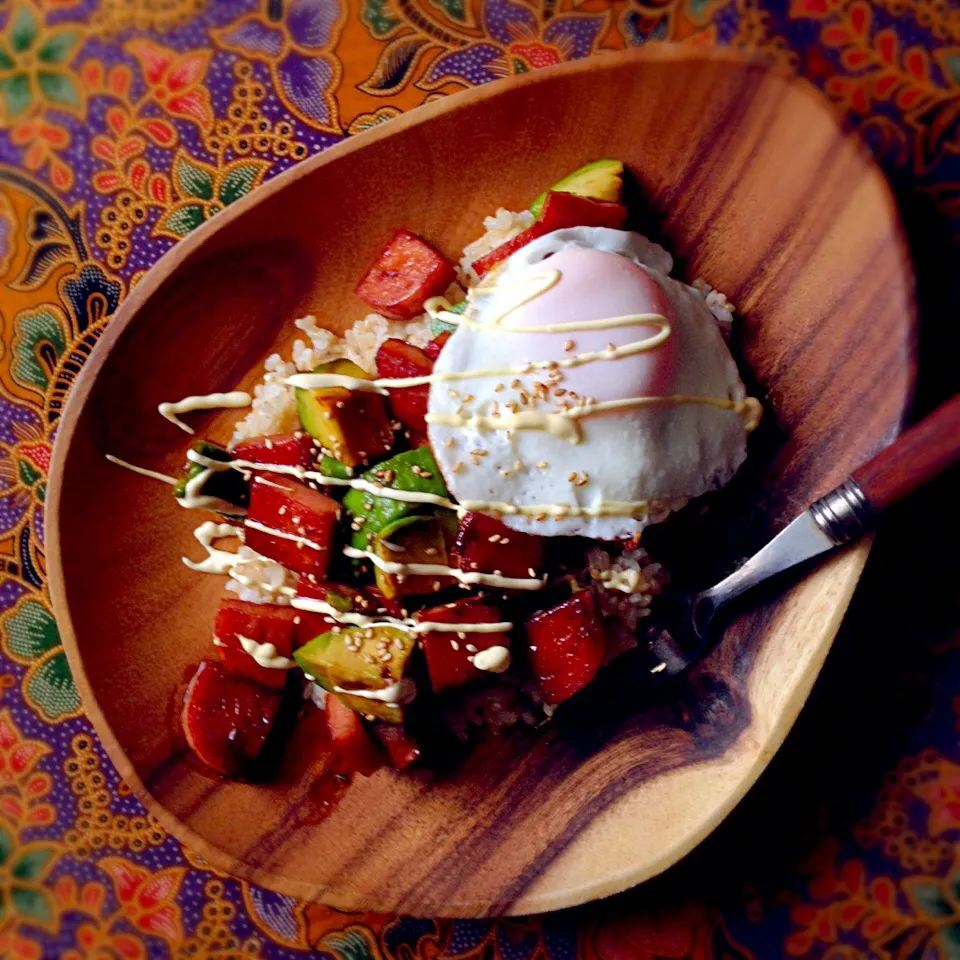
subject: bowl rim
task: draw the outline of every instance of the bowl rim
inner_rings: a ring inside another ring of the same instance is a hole
[[[659,41],[623,51],[603,52],[505,79],[493,81],[417,107],[389,121],[344,139],[287,169],[208,220],[160,257],[131,291],[110,320],[72,386],[58,423],[50,466],[46,510],[47,583],[63,647],[81,699],[84,717],[91,723],[109,759],[137,797],[168,833],[219,871],[273,891],[344,910],[368,909],[339,896],[336,890],[288,879],[264,869],[248,866],[204,838],[166,809],[144,784],[100,708],[86,673],[66,595],[59,530],[65,461],[84,405],[111,351],[144,304],[185,260],[233,221],[294,182],[377,141],[468,104],[493,98],[508,91],[548,81],[554,77],[612,69],[638,62],[716,62],[751,67],[778,78],[814,100],[875,171],[912,288],[916,282],[905,231],[890,183],[859,135],[844,128],[825,96],[811,83],[786,66],[760,54],[719,47],[699,48]],[[707,837],[750,790],[784,740],[806,700],[842,620],[872,546],[870,537],[840,554],[844,578],[843,589],[816,645],[817,672],[793,693],[778,722],[731,795],[699,829],[643,867],[608,875],[602,880],[569,886],[563,891],[538,890],[536,880],[500,913],[507,915],[538,913],[574,906],[618,893],[652,878],[682,858]],[[904,413],[909,410],[916,381],[917,355],[917,309],[913,294],[909,318],[909,393]]]

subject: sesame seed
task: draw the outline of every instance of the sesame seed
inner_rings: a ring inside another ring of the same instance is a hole
[[[541,512],[534,516],[535,521],[544,521],[547,517],[547,513]]]
[[[471,456],[481,457],[485,457],[489,454],[487,450],[480,448],[482,449],[477,449],[470,452]]]
[[[293,617],[293,623],[298,626],[301,622],[301,617],[298,615]]]
[[[505,384],[501,383],[497,383],[494,388],[495,393],[496,392],[502,392],[505,388]]]
[[[469,403],[473,402],[475,398],[473,394],[468,394],[463,397],[463,403]]]
[[[534,568],[530,567],[529,569],[528,567],[528,573],[531,578],[535,578],[537,576],[536,571]]]
[[[499,569],[494,569],[493,573],[495,577],[496,576],[503,576],[503,571]]]
[[[577,476],[576,472],[571,472],[568,476],[568,480],[569,482],[573,482],[576,480]]]
[[[505,537],[501,537],[501,545],[505,545],[509,543],[509,538]]]
[[[459,649],[459,643],[455,640],[451,638],[450,643],[454,651],[458,651]]]
[[[569,339],[564,342],[563,348],[566,352],[570,352],[574,349],[575,345],[574,341]]]
[[[287,509],[286,505],[284,505],[279,508],[278,513],[278,514],[282,516],[286,514],[287,510]]]
[[[438,552],[437,548],[433,547],[429,547],[425,549],[425,554],[428,556],[437,556]]]
[[[465,648],[468,652],[472,653],[476,653],[477,649],[475,645],[471,644],[466,644]]]
[[[336,401],[335,405],[337,409],[344,409],[345,407],[345,401]]]
[[[456,443],[455,438],[451,436],[447,438],[445,442],[445,446],[449,448],[453,448]]]
[[[452,399],[459,399],[460,395],[457,391],[450,389],[448,392],[448,396]]]
[[[514,469],[519,472],[523,469],[523,464],[521,460],[518,459],[514,461]]]
[[[549,466],[548,462],[544,461],[539,461],[536,465],[538,469],[547,469]]]
[[[488,537],[488,541],[492,543],[496,543],[500,541],[500,534],[493,534]]]
[[[510,386],[514,389],[519,389],[522,385],[521,380],[514,378],[516,379],[512,380]]]
[[[432,585],[433,592],[439,592],[441,588],[442,584],[439,580],[435,580]]]
[[[451,468],[453,473],[457,473],[461,472],[464,468],[464,464],[458,460]]]
[[[512,475],[512,471],[505,469],[500,469],[500,473],[504,478],[508,478]]]

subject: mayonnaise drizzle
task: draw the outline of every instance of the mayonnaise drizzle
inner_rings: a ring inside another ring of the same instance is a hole
[[[192,435],[196,432],[188,425],[180,420],[177,415],[194,411],[221,408],[231,408],[236,409],[249,406],[252,402],[251,394],[241,391],[231,391],[231,392],[189,396],[177,402],[163,402],[158,405],[158,412],[166,419],[187,433]]]
[[[272,528],[257,521],[248,519],[245,520],[245,527],[251,529],[261,532],[270,536],[294,542],[308,548],[321,552],[326,551],[325,547],[315,542],[304,536],[289,533]]]
[[[426,414],[426,421],[439,426],[468,428],[481,432],[499,430],[534,430],[543,431],[577,445],[583,439],[579,421],[593,415],[614,410],[652,406],[667,403],[709,405],[744,416],[744,429],[750,432],[756,427],[761,411],[759,401],[751,397],[735,401],[699,396],[678,394],[674,395],[638,397],[596,402],[555,412],[537,410],[509,411],[493,416],[471,416],[460,414]]]
[[[375,554],[345,545],[343,552],[345,556],[355,559],[367,559],[379,569],[387,573],[394,574],[451,577],[465,584],[483,584],[503,589],[534,590],[542,589],[546,584],[546,578],[512,578],[479,572],[466,572],[440,564],[411,563],[407,564],[384,560]]]
[[[412,701],[416,695],[416,687],[413,681],[408,678],[404,678],[378,690],[350,689],[334,686],[334,692],[385,703],[390,707],[398,707]]]
[[[655,507],[662,507],[667,502],[655,500],[629,501],[606,501],[593,506],[582,506],[575,504],[533,504],[517,505],[501,501],[466,499],[456,503],[444,497],[423,492],[398,490],[360,479],[343,479],[326,475],[297,466],[262,464],[241,460],[226,462],[206,458],[194,451],[187,451],[188,459],[207,466],[210,471],[232,469],[279,473],[294,476],[302,480],[313,480],[325,485],[347,486],[367,492],[375,496],[406,502],[423,503],[454,511],[461,517],[470,512],[533,516],[544,514],[560,519],[582,517],[643,517]],[[113,458],[114,462],[138,472],[143,470]],[[238,512],[238,508],[228,504],[230,512]]]
[[[260,643],[250,638],[237,634],[237,638],[245,652],[250,655],[259,666],[269,669],[289,670],[296,664],[293,660],[279,655],[274,644],[270,643]]]
[[[106,454],[105,458],[110,462],[125,468],[140,475],[166,483],[170,485],[176,485],[178,481],[177,479],[156,471],[134,465],[110,454]]]
[[[506,633],[513,629],[514,623],[504,621],[492,623],[445,623],[386,617],[373,617],[353,612],[341,612],[327,602],[314,598],[294,596],[290,604],[296,609],[323,614],[338,623],[366,628],[387,627],[398,629],[415,634],[421,634],[431,632],[476,633]]]
[[[559,518],[621,516],[637,517],[646,515],[652,508],[665,506],[666,502],[655,500],[633,501],[608,501],[592,506],[582,506],[575,504],[533,504],[517,505],[501,501],[466,499],[456,503],[442,496],[415,491],[398,490],[360,479],[344,479],[331,477],[297,466],[258,464],[241,460],[226,462],[212,460],[189,450],[188,457],[195,462],[209,464],[211,469],[218,470],[233,468],[241,470],[255,469],[261,472],[274,472],[295,476],[302,480],[314,480],[322,484],[349,486],[384,498],[407,502],[424,503],[454,511],[461,517],[470,512],[489,512],[510,515],[537,515],[542,513]]]
[[[199,572],[221,574],[229,572],[240,559],[237,553],[219,549],[212,546],[215,540],[231,537],[236,537],[242,541],[245,537],[243,528],[227,523],[219,523],[212,521],[206,521],[194,530],[194,537],[207,552],[208,556],[202,561],[193,561],[186,557],[182,557],[182,562],[190,569]]]
[[[502,673],[509,669],[511,662],[511,651],[506,647],[497,645],[478,652],[467,659],[477,668],[482,671],[496,673]]]
[[[480,370],[446,371],[405,378],[385,378],[370,380],[335,374],[296,374],[286,378],[285,383],[298,388],[313,389],[340,387],[361,392],[371,392],[388,395],[390,389],[399,389],[431,384],[483,378],[506,377],[529,374],[539,370],[569,369],[599,361],[611,361],[652,350],[659,346],[669,338],[671,329],[665,318],[658,314],[638,314],[588,322],[599,325],[589,329],[623,326],[649,326],[657,328],[657,332],[650,337],[610,349],[585,352],[557,360],[541,361],[530,361],[520,365],[500,369]],[[504,332],[554,332],[588,328],[581,324],[556,324],[549,327],[497,327]],[[488,329],[494,325],[483,324],[482,328]]]

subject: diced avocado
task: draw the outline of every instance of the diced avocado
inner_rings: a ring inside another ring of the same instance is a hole
[[[391,723],[401,723],[403,719],[404,698],[398,694],[396,701],[349,693],[354,690],[375,693],[401,683],[411,654],[415,646],[415,635],[410,631],[388,626],[350,627],[322,634],[294,652],[294,660],[304,672],[312,676],[321,687],[330,692],[336,692],[344,704],[354,710]]]
[[[423,446],[394,456],[362,474],[362,479],[398,490],[433,494],[442,497],[449,497],[440,471],[428,446]],[[365,491],[350,489],[342,502],[360,528],[352,532],[351,545],[360,550],[369,550],[377,534],[385,527],[402,517],[418,514],[432,513],[435,509],[432,505],[377,496]]]
[[[343,387],[328,387],[315,389],[296,388],[297,411],[303,428],[319,440],[326,453],[348,467],[354,467],[367,461],[376,459],[390,450],[394,441],[384,400],[380,394],[360,391],[352,391]],[[341,359],[324,364],[314,369],[315,373],[348,376],[356,379],[371,380],[370,375],[348,360]]]
[[[610,159],[601,159],[588,164],[563,178],[551,187],[551,191],[569,193],[579,196],[615,203],[620,203],[622,199],[622,177],[624,169],[622,161]],[[539,219],[546,197],[546,191],[531,204],[530,211]]]
[[[335,585],[327,590],[325,597],[328,604],[340,612],[344,613],[352,611],[354,606],[353,598],[345,595],[337,590]]]
[[[437,517],[409,516],[399,519],[380,530],[375,539],[372,552],[384,561],[406,564],[436,564],[447,566],[448,556],[442,523]],[[375,565],[375,575],[377,587],[386,598],[402,597],[429,594],[440,590],[451,582],[449,577],[408,573],[390,573]]]
[[[453,332],[458,328],[456,324],[450,322],[435,316],[431,321],[431,332],[434,337],[440,336],[443,332]],[[450,307],[446,312],[462,315],[465,311],[467,307],[467,301],[465,300]]]
[[[199,490],[193,491],[195,495],[216,497],[226,503],[239,507],[246,507],[249,502],[249,487],[247,482],[239,471],[231,469],[213,472]],[[207,469],[203,464],[187,459],[183,466],[178,480],[173,489],[174,496],[180,500],[187,495],[187,484]],[[225,448],[206,440],[198,440],[190,447],[193,451],[208,459],[226,463],[234,458]]]

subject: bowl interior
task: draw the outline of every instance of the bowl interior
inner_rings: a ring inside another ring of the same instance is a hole
[[[909,399],[913,375],[912,276],[889,191],[876,169],[809,88],[749,61],[664,48],[570,65],[437,104],[340,145],[272,182],[184,241],[133,291],[86,367],[61,425],[49,498],[50,575],[63,638],[88,711],[120,772],[168,828],[218,867],[286,893],[350,908],[465,915],[550,909],[614,892],[664,869],[710,831],[752,783],[784,737],[811,686],[863,563],[864,547],[839,557],[787,592],[754,599],[701,667],[654,696],[618,675],[577,715],[548,729],[486,745],[448,776],[380,774],[354,784],[334,811],[321,819],[304,770],[315,746],[299,738],[277,780],[267,785],[216,782],[194,768],[177,736],[177,698],[193,665],[210,650],[211,623],[223,581],[189,572],[179,559],[198,550],[190,534],[201,518],[176,506],[167,488],[109,465],[105,453],[170,473],[181,464],[189,438],[155,414],[158,402],[257,382],[264,357],[295,339],[292,319],[310,312],[338,333],[366,313],[351,288],[394,228],[403,225],[429,238],[454,258],[495,208],[522,209],[547,183],[600,155],[623,158],[636,180],[637,226],[665,240],[689,278],[702,277],[729,296],[744,316],[735,347],[768,408],[747,466],[706,516],[678,519],[677,556],[699,578],[722,573],[896,434]],[[231,418],[211,415],[197,433],[227,438]]]

